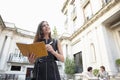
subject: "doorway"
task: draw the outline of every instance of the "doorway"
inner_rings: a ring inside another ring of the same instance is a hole
[[[24,80],[32,80],[33,74],[33,68],[27,68],[26,75],[26,79]]]
[[[74,55],[75,67],[75,72],[78,73],[82,73],[83,72],[83,68],[82,57],[82,51],[79,52],[75,54]]]

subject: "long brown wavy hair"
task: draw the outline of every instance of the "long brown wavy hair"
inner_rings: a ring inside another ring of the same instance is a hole
[[[35,43],[36,42],[39,40],[40,41],[44,38],[44,34],[42,28],[44,27],[42,26],[44,22],[45,22],[49,23],[46,21],[41,21],[39,25],[38,24],[38,28],[33,42]],[[49,37],[51,40],[51,33],[50,31]]]

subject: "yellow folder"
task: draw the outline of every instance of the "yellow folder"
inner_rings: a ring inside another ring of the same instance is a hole
[[[35,58],[40,57],[47,56],[48,54],[46,49],[45,44],[44,42],[38,42],[31,44],[17,43],[16,43],[19,49],[23,56],[29,56],[27,55],[32,53],[35,54]]]

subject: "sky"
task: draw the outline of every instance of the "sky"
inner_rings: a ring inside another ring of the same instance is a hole
[[[59,34],[64,30],[63,28],[64,19],[63,15],[61,11],[64,0],[0,0],[0,14],[4,22],[7,22],[14,23],[16,27],[27,30],[31,31],[36,32],[37,28],[39,23],[44,20],[48,21],[49,24],[52,30],[53,29],[55,25]]]

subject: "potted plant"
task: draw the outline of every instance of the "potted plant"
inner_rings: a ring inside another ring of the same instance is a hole
[[[120,71],[120,58],[118,58],[117,60],[116,58],[116,63],[118,67],[119,73]]]
[[[70,59],[71,58],[66,57],[65,64],[65,70],[64,70],[67,75],[68,80],[69,79],[73,79],[73,76],[75,72],[75,65],[74,60]]]
[[[99,72],[99,69],[94,69],[93,72],[94,76],[97,76]]]

